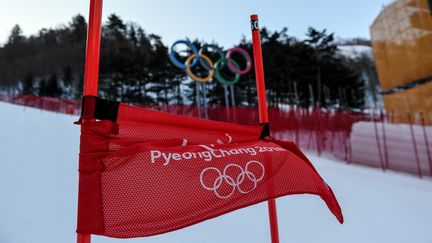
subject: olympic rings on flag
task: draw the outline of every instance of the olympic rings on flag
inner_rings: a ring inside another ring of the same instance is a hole
[[[187,75],[197,82],[204,83],[209,82],[214,77],[220,82],[225,85],[234,85],[239,81],[241,76],[249,72],[252,67],[252,60],[247,51],[239,47],[230,49],[225,56],[222,49],[216,45],[212,44],[204,44],[200,50],[198,51],[195,45],[189,40],[178,40],[171,46],[169,56],[172,63],[177,67],[186,71]],[[175,47],[180,44],[184,44],[190,49],[191,55],[186,60],[183,64],[176,56]],[[198,63],[206,70],[210,73],[205,77],[200,77],[192,72],[191,68],[196,66]],[[239,65],[232,57],[233,53],[239,53],[246,60],[246,68],[242,70]],[[229,80],[222,75],[221,70],[226,65],[230,71],[235,74],[234,79]],[[220,58],[215,64],[204,52],[210,52],[208,51],[218,54]]]
[[[209,191],[213,191],[215,194],[215,196],[221,199],[226,199],[231,197],[235,193],[236,189],[242,194],[247,194],[251,192],[257,188],[259,182],[263,180],[265,173],[265,169],[263,164],[257,161],[249,161],[246,165],[245,170],[240,166],[236,164],[228,164],[222,172],[217,168],[213,167],[209,167],[203,170],[200,175],[200,181],[203,188]],[[253,164],[257,164],[260,168],[260,175],[257,175],[248,168]],[[228,170],[231,168],[236,168],[240,173],[234,178],[228,174]],[[226,193],[221,193],[219,189],[223,186],[223,183],[225,183],[232,188]],[[254,185],[248,189],[242,187],[243,183],[247,180]],[[213,183],[207,184],[205,178],[205,177],[213,179]],[[214,176],[208,176],[210,171],[214,171],[217,175],[215,179]]]

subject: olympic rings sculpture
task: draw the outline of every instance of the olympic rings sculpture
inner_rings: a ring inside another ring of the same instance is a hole
[[[213,167],[209,167],[205,169],[201,172],[200,179],[201,184],[205,190],[213,191],[218,198],[222,199],[226,199],[231,197],[235,193],[236,189],[242,194],[247,194],[251,192],[257,188],[258,183],[264,179],[265,171],[264,165],[260,162],[256,161],[249,161],[246,165],[245,170],[240,166],[236,164],[230,164],[226,166],[222,172],[217,168]],[[211,171],[216,172],[217,176],[213,183],[211,185],[207,185],[204,178]],[[222,195],[219,190],[222,186],[224,182],[225,183],[232,188],[227,195]],[[253,164],[260,166],[261,173],[259,176],[254,174],[249,168]],[[226,172],[231,168],[237,168],[240,172],[235,179]],[[246,189],[242,188],[242,184],[248,179],[253,185],[250,189]]]
[[[201,83],[209,82],[214,77],[223,84],[230,85],[236,84],[240,79],[241,75],[247,74],[252,69],[252,59],[247,51],[238,47],[230,49],[225,55],[221,48],[216,45],[208,44],[203,45],[199,51],[196,47],[190,40],[178,40],[170,47],[169,57],[172,63],[177,67],[186,71],[187,74],[194,80]],[[185,63],[181,62],[176,56],[175,47],[180,44],[186,45],[192,53],[186,60]],[[208,75],[205,77],[200,77],[192,72],[192,68],[198,64],[208,71]],[[242,70],[240,66],[232,57],[235,52],[239,54],[246,60],[246,67]],[[226,66],[227,66],[230,71],[235,74],[234,79],[228,79],[222,75],[221,69]],[[211,51],[219,55],[219,59],[215,63],[206,55],[203,53]]]

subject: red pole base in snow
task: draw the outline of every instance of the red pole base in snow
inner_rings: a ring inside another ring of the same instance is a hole
[[[91,243],[91,235],[87,234],[77,234],[77,243]]]
[[[279,243],[278,223],[277,217],[277,213],[276,200],[274,199],[272,199],[268,201],[269,219],[270,223],[271,237],[272,243]]]

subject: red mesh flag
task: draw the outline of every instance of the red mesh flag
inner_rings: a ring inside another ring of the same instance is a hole
[[[141,237],[155,235],[179,229],[242,208],[271,199],[287,195],[308,193],[320,196],[337,219],[342,223],[343,217],[337,201],[329,186],[322,179],[312,165],[293,143],[277,141],[270,138],[259,139],[262,135],[262,127],[243,126],[168,114],[106,101],[91,97],[85,97],[81,137],[78,224],[78,234],[95,234],[119,238]]]

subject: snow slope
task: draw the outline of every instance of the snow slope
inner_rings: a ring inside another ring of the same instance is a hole
[[[344,56],[346,56],[350,58],[356,58],[362,55],[366,55],[373,59],[373,52],[372,47],[363,45],[339,45],[337,48],[339,53]]]
[[[79,127],[72,124],[78,117],[62,115],[1,103],[0,104],[0,243],[64,243],[75,242],[75,229],[77,193],[77,160],[79,137]],[[293,242],[298,243],[348,243],[380,242],[399,243],[413,242],[418,243],[432,243],[432,180],[420,180],[413,176],[394,173],[384,173],[375,169],[344,164],[326,159],[317,158],[311,155],[310,157],[327,182],[332,186],[343,208],[346,221],[345,225],[339,225],[319,198],[312,196],[291,196],[277,200],[281,243]],[[100,237],[94,237],[93,242],[97,243],[118,242],[175,243],[238,242],[257,243],[270,242],[266,204],[260,204],[182,230],[156,237],[127,240],[119,240]]]

